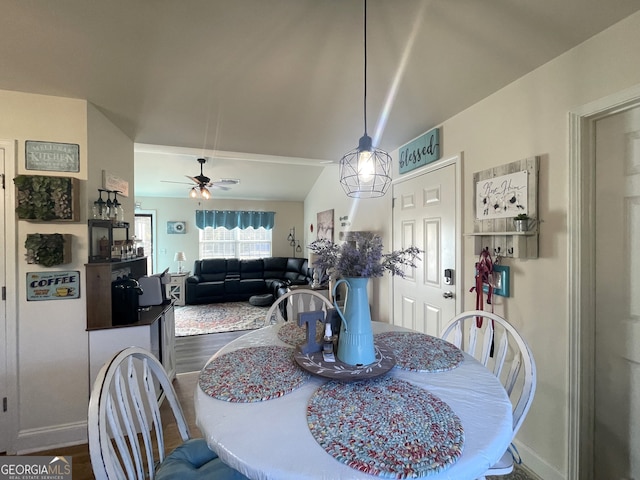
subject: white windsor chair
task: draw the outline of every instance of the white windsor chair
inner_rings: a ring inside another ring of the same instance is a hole
[[[536,389],[536,365],[531,351],[527,343],[515,328],[503,318],[493,313],[479,310],[462,312],[452,319],[443,330],[441,337],[473,356],[498,377],[505,389],[513,405],[513,427],[512,440],[514,439],[530,408]],[[513,471],[514,462],[515,449],[512,444],[499,461],[488,470],[484,475],[506,475]],[[482,318],[482,326],[477,328],[476,318]]]
[[[99,480],[112,480],[119,479],[138,480],[147,479],[156,480],[209,478],[219,480],[246,479],[241,474],[227,466],[208,447],[203,438],[193,439],[174,390],[161,364],[150,352],[138,347],[129,347],[114,355],[100,370],[91,393],[88,412],[88,428],[90,456],[95,478]],[[163,425],[159,407],[162,397],[169,403],[183,443],[170,453],[166,453]]]
[[[281,296],[272,304],[265,317],[265,325],[269,325],[290,320],[297,321],[297,313],[315,311],[323,311],[326,318],[327,310],[333,308],[332,303],[322,294],[310,289],[295,289],[287,292]]]

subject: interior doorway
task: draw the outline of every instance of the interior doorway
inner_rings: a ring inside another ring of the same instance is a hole
[[[155,273],[154,264],[155,255],[154,254],[155,212],[148,212],[136,211],[135,218],[134,232],[136,240],[136,246],[144,248],[144,254],[147,258],[147,271],[150,274]]]
[[[5,189],[3,188],[3,195],[0,195],[0,249],[3,253],[0,257],[0,285],[2,289],[2,297],[0,303],[0,412],[0,452],[6,452],[9,439],[7,438],[8,430],[8,416],[7,412],[8,402],[7,347],[6,322],[7,322],[6,307],[6,263],[5,258],[7,250],[6,246],[5,227],[6,218],[5,209]],[[6,181],[5,172],[5,149],[0,147],[0,175],[3,183],[3,187]]]
[[[595,243],[596,269],[595,273],[594,392],[594,478],[640,478],[640,347],[640,252],[637,247],[640,243],[640,105],[599,119],[595,123]]]
[[[17,409],[18,397],[17,362],[16,281],[16,248],[15,239],[16,235],[15,214],[15,191],[12,180],[15,175],[15,160],[16,150],[14,141],[0,140],[0,177],[4,187],[0,196],[0,253],[0,286],[2,293],[0,300],[0,452],[15,454],[15,443],[17,439]]]
[[[640,86],[594,102],[570,114],[571,137],[570,164],[569,255],[570,261],[569,276],[570,320],[569,451],[568,478],[574,480],[597,480],[601,478],[640,478],[640,386],[640,317],[637,298],[639,275],[637,245],[640,240]]]

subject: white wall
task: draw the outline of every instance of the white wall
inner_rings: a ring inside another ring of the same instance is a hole
[[[86,223],[32,223],[22,220],[17,222],[15,239],[7,239],[7,257],[11,256],[17,267],[15,272],[7,272],[7,295],[16,298],[17,357],[8,363],[16,366],[18,381],[10,377],[10,388],[17,385],[17,405],[9,405],[11,411],[17,408],[16,422],[12,422],[18,436],[14,449],[25,450],[56,444],[82,441],[86,436],[86,414],[88,394],[87,369],[87,341],[84,298],[67,300],[26,302],[26,272],[47,270],[66,271],[80,271],[82,280],[81,289],[84,288],[84,264],[87,260],[86,241],[87,230]],[[0,91],[0,138],[17,142],[15,173],[72,176],[87,180],[87,119],[86,102],[82,101],[4,91]],[[24,153],[25,139],[80,144],[80,173],[61,173],[26,170]],[[52,269],[26,263],[24,244],[27,233],[67,233],[73,235],[73,247],[72,262]],[[81,218],[86,219],[84,182],[80,182]],[[8,196],[16,195],[12,180],[8,178],[6,184]],[[7,222],[14,221],[14,217],[8,217]]]
[[[495,311],[507,317],[530,343],[538,366],[538,390],[531,410],[517,438],[525,463],[547,480],[567,478],[568,412],[568,347],[572,339],[568,338],[568,284],[567,229],[569,179],[568,174],[568,112],[577,107],[640,84],[640,64],[637,57],[637,47],[640,43],[640,13],[637,13],[442,124],[442,157],[446,158],[462,153],[464,158],[463,231],[473,232],[472,176],[474,172],[536,155],[541,156],[539,189],[540,239],[538,259],[504,261],[511,267],[512,297],[496,301]],[[314,220],[315,212],[336,207],[336,218],[348,210],[348,204],[339,195],[337,172],[329,174],[320,177],[305,203],[305,225]],[[377,201],[362,201],[351,223],[359,229],[368,229],[391,224],[381,219],[385,211]],[[465,272],[472,272],[476,257],[471,239],[462,237]],[[465,310],[475,308],[475,296],[467,292],[464,303]],[[466,275],[462,291],[468,292],[473,284],[472,276]],[[383,303],[387,295],[380,293],[379,301]],[[390,208],[391,197],[387,196],[386,205]],[[424,125],[425,133],[434,126]],[[387,306],[379,305],[381,312]],[[397,149],[392,156],[398,158]]]
[[[98,189],[103,187],[103,171],[106,170],[119,178],[128,182],[129,194],[127,198],[122,194],[118,194],[118,201],[122,204],[125,214],[125,220],[133,226],[134,216],[134,161],[133,142],[105,117],[95,106],[88,104],[88,145],[89,157],[87,191],[88,198],[87,203],[88,215],[91,214],[91,207],[94,201],[98,199]],[[103,193],[103,199],[107,200],[107,195]],[[134,235],[132,230],[129,235]]]
[[[272,256],[293,256],[294,252],[287,239],[290,228],[296,227],[296,235],[300,240],[300,245],[304,250],[303,235],[303,202],[279,202],[215,199],[207,201],[187,198],[136,197],[135,201],[140,203],[140,209],[144,211],[155,211],[157,238],[155,242],[157,257],[157,267],[160,272],[169,266],[171,271],[177,271],[179,265],[174,260],[174,256],[177,251],[184,251],[188,260],[182,265],[186,270],[193,271],[193,262],[199,258],[199,241],[198,230],[195,224],[195,210],[243,210],[272,211],[276,212],[275,223],[272,233]],[[186,221],[186,234],[167,234],[167,221]],[[307,254],[303,251],[294,255],[301,258]]]
[[[16,298],[17,357],[8,363],[15,366],[17,379],[11,387],[17,386],[17,404],[9,407],[17,410],[13,427],[16,440],[11,447],[11,451],[24,452],[61,445],[87,442],[86,421],[90,388],[88,369],[88,337],[86,332],[85,271],[84,265],[88,260],[88,231],[86,222],[90,204],[97,198],[97,189],[102,183],[101,165],[105,165],[133,184],[133,143],[94,107],[85,101],[5,91],[0,91],[0,138],[16,142],[16,174],[75,176],[81,180],[79,190],[80,222],[36,223],[17,221],[16,238],[7,240],[7,253],[17,265],[15,276],[7,275],[7,295]],[[25,139],[78,144],[80,153],[80,173],[67,173],[26,170],[24,153]],[[26,301],[26,274],[33,271],[80,271],[80,298],[67,300]],[[27,233],[66,233],[72,235],[72,263],[49,268],[26,264],[24,244]],[[7,180],[7,196],[15,195],[12,180]],[[129,200],[132,218],[133,202]]]

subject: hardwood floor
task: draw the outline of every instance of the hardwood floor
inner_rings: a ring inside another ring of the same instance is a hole
[[[175,351],[176,359],[176,372],[181,373],[192,372],[201,370],[212,355],[229,342],[248,332],[249,331],[238,331],[181,337],[176,337]]]

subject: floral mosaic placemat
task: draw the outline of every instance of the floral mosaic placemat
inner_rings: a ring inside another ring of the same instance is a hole
[[[289,393],[300,386],[308,379],[310,375],[297,366],[293,358],[294,349],[280,346],[258,346],[239,349],[217,357],[207,364],[201,372],[199,378],[199,386],[207,394],[217,399],[232,402],[257,402],[279,397]]]
[[[405,381],[389,377],[383,377],[378,379],[349,383],[331,381],[319,387],[310,400],[307,409],[307,420],[310,431],[318,443],[333,457],[355,469],[376,476],[399,479],[419,477],[444,470],[455,462],[461,455],[464,443],[464,433],[460,420],[447,404],[434,395]]]
[[[457,367],[464,359],[462,351],[450,343],[442,339],[421,333],[411,332],[386,332],[375,335],[376,341],[386,344],[393,352],[396,358],[396,367],[407,370],[421,372],[439,372],[451,370]]]

